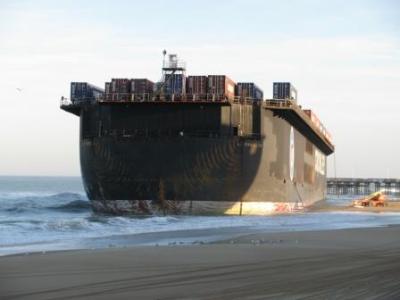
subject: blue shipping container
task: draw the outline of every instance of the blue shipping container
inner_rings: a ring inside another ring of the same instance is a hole
[[[184,94],[186,93],[185,89],[186,83],[186,77],[182,74],[166,74],[165,77],[164,93],[168,95],[177,94]]]
[[[263,91],[255,84],[251,82],[246,82],[248,83],[241,82],[243,83],[237,83],[236,94],[237,97],[244,98],[250,98],[256,100],[263,100]]]
[[[98,98],[104,94],[104,90],[100,88],[86,82],[71,82],[70,97],[70,98],[72,102],[81,101],[87,101],[94,100]]]

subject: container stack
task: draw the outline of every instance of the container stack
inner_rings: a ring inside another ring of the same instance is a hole
[[[118,78],[116,79],[112,79],[111,82],[106,82],[105,85],[106,94],[105,97],[106,101],[129,101],[130,99],[130,91],[131,89],[130,84],[130,80],[125,78]]]
[[[72,103],[73,102],[89,101],[95,100],[104,95],[104,90],[100,88],[86,82],[71,82],[70,97]]]
[[[131,79],[131,100],[134,101],[140,101],[149,100],[154,90],[154,84],[153,82],[149,80],[144,78],[145,79]]]
[[[245,82],[239,82],[241,83],[237,83],[236,90],[236,96],[240,98],[241,99],[248,99],[262,101],[263,99],[263,92],[258,86],[251,82],[243,83]]]
[[[233,100],[235,96],[235,82],[228,77],[224,75],[209,75],[208,78],[208,96],[212,98],[207,100],[211,100],[216,101],[227,100]]]
[[[154,83],[149,80],[145,79],[133,79],[120,78],[116,79],[112,79],[111,82],[105,82],[105,97],[106,101],[133,101],[139,99],[148,99],[153,92],[154,87]]]
[[[273,98],[276,99],[284,99],[297,101],[297,91],[293,85],[289,82],[274,82],[273,85]]]
[[[186,88],[186,92],[189,97],[190,98],[194,100],[206,100],[207,98],[207,87],[208,77],[206,76],[189,76],[187,79],[186,84],[187,82]]]
[[[167,95],[182,95],[186,93],[186,77],[182,74],[166,74],[165,76],[164,93]]]
[[[155,84],[151,81],[147,79],[132,79],[131,82],[131,92],[134,94],[138,94],[153,93],[154,85]]]

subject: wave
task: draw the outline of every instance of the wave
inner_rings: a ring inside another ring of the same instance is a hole
[[[86,200],[76,200],[72,201],[63,205],[51,207],[48,208],[50,209],[59,210],[73,212],[71,211],[76,211],[89,210],[91,207],[90,202]]]
[[[15,194],[7,198],[3,196],[0,200],[0,211],[19,213],[41,210],[52,210],[68,212],[75,212],[86,211],[90,209],[90,203],[84,194],[65,192],[49,195],[37,194],[33,194],[28,195],[24,194],[19,197],[15,197]]]

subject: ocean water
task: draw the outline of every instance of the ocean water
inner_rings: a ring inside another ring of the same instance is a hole
[[[171,216],[129,217],[111,216],[95,214],[91,211],[90,204],[85,194],[79,177],[0,177],[0,255],[56,250],[98,248],[137,245],[189,244],[233,237],[240,234],[261,231],[277,232],[282,231],[321,230],[383,226],[391,224],[400,224],[400,213],[318,212],[300,213],[289,215],[263,217],[237,216]],[[347,206],[354,197],[350,196],[332,196],[327,200],[330,205]]]

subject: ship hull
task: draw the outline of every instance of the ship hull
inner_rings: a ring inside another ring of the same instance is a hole
[[[259,215],[296,211],[324,199],[326,182],[326,158],[318,149],[284,120],[275,116],[270,111],[253,104],[186,104],[166,103],[162,104],[145,103],[124,105],[98,104],[83,108],[80,114],[80,148],[82,177],[86,191],[95,211],[118,214],[124,213],[139,214],[214,214]]]

